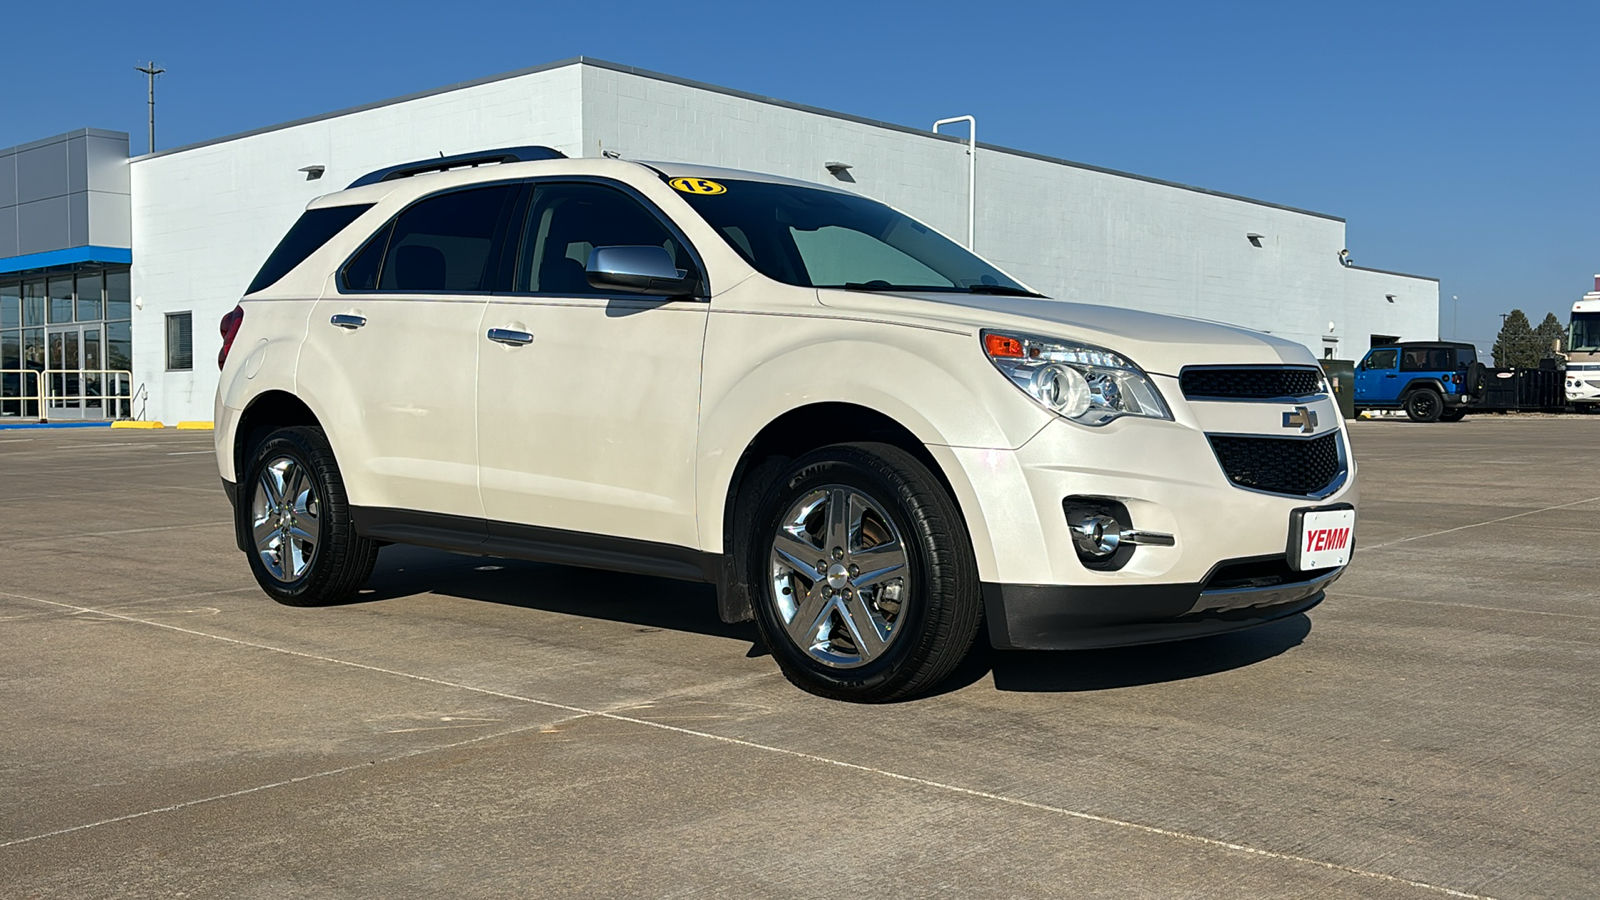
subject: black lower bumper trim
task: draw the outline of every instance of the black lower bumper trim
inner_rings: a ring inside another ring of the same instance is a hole
[[[998,649],[1090,649],[1166,642],[1242,630],[1303,612],[1319,604],[1325,596],[1322,590],[1283,604],[1216,611],[1192,612],[1201,599],[1202,584],[1139,585],[1103,587],[983,583],[982,588],[991,643]]]

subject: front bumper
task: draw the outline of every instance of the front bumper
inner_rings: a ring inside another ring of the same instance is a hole
[[[1325,591],[1345,570],[1310,573],[1304,581],[1251,587],[1182,584],[1081,587],[1056,585],[983,584],[983,594],[991,644],[1000,649],[1087,649],[1135,645],[1191,638],[1242,630],[1307,611],[1325,599]]]
[[[975,536],[991,643],[1000,648],[1086,648],[1155,642],[1232,631],[1302,612],[1316,605],[1343,569],[1304,573],[1290,571],[1287,556],[1294,511],[1357,502],[1356,470],[1339,412],[1329,397],[1309,404],[1321,426],[1309,439],[1338,431],[1343,473],[1315,496],[1293,496],[1246,489],[1228,480],[1207,436],[1236,435],[1294,439],[1302,435],[1284,425],[1284,416],[1295,408],[1281,403],[1173,403],[1174,421],[1126,418],[1092,430],[1058,419],[1018,450],[943,448],[935,455],[959,465],[972,491],[964,510],[969,521],[981,519],[984,534]],[[1063,509],[1065,498],[1104,498],[1118,501],[1129,514],[1131,529],[1174,536],[1174,546],[1139,545],[1115,572],[1086,568],[1076,553]],[[1163,377],[1159,386],[1167,397],[1181,397],[1176,384]]]

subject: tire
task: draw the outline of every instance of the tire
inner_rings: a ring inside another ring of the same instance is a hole
[[[1414,422],[1429,423],[1437,421],[1444,410],[1443,400],[1437,391],[1427,388],[1421,388],[1408,393],[1404,402],[1404,409],[1409,419]]]
[[[798,687],[820,696],[852,702],[888,702],[929,690],[949,675],[971,650],[978,632],[982,606],[976,562],[960,513],[940,482],[913,456],[891,445],[866,443],[828,446],[793,460],[759,502],[745,568],[757,627],[785,676]]]
[[[370,576],[376,561],[378,544],[356,535],[343,482],[330,445],[320,428],[299,426],[276,430],[266,435],[249,454],[248,477],[240,483],[238,515],[242,517],[241,531],[246,537],[251,569],[264,592],[281,604],[304,607],[335,604],[350,598]]]
[[[1488,372],[1487,368],[1481,361],[1475,361],[1468,366],[1463,387],[1465,393],[1481,398],[1486,391]]]
[[[1459,422],[1465,418],[1468,411],[1464,408],[1458,408],[1454,409],[1447,409],[1441,412],[1439,416],[1439,421],[1449,423]]]

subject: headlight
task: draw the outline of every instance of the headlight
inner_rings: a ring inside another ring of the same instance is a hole
[[[1080,424],[1097,426],[1126,415],[1169,419],[1173,418],[1151,381],[1135,364],[1110,350],[1063,340],[1027,335],[985,331],[980,335],[986,354],[994,365],[1025,393],[1047,409]]]

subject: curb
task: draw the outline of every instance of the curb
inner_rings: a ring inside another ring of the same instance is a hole
[[[181,421],[175,426],[177,430],[195,430],[210,431],[214,429],[213,421]]]
[[[133,421],[125,420],[111,423],[111,427],[115,429],[161,429],[165,427],[160,421]]]

